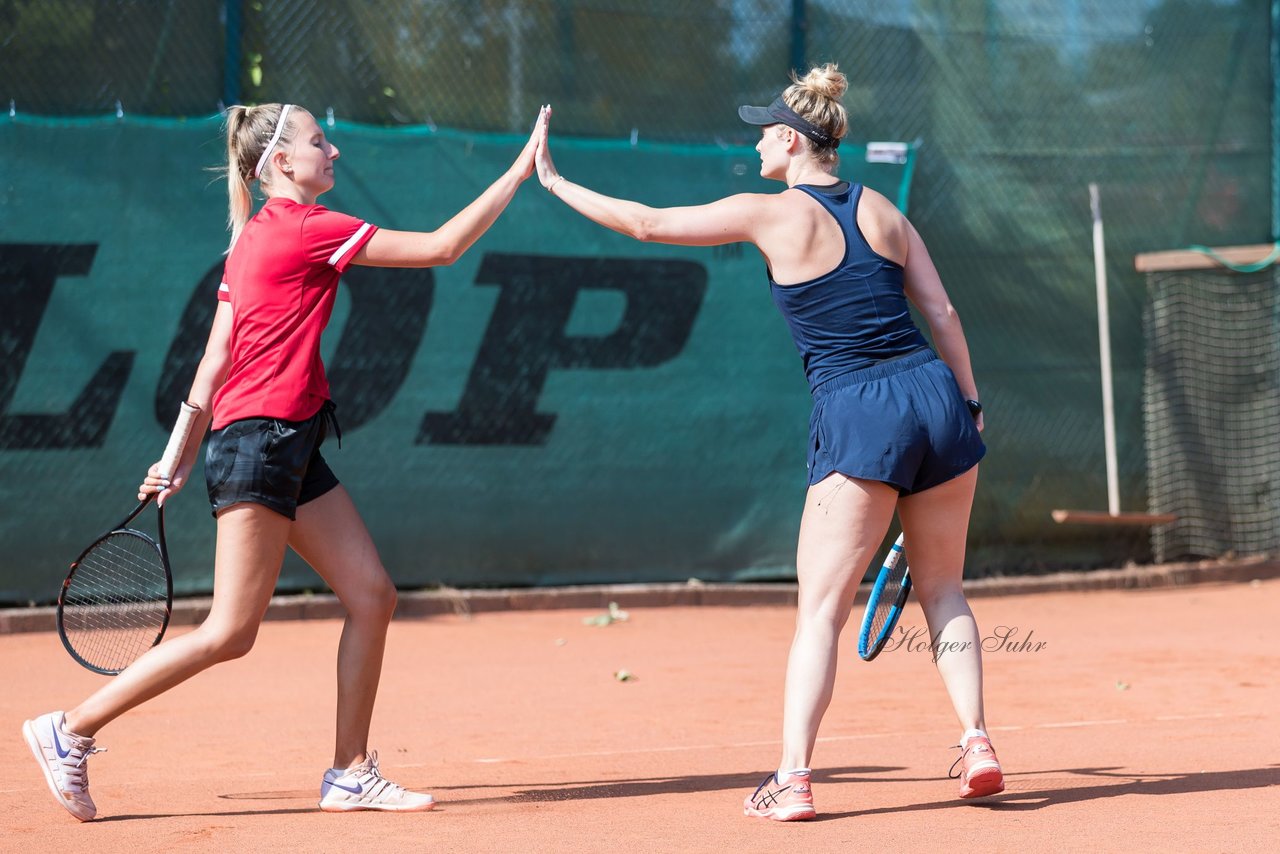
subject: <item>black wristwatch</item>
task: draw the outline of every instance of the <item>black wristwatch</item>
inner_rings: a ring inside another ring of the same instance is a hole
[[[983,412],[983,407],[979,400],[969,399],[965,401],[972,417],[976,418]]]

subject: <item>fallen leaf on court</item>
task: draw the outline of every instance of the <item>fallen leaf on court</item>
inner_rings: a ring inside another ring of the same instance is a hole
[[[584,618],[583,619],[584,625],[595,626],[607,626],[614,622],[620,622],[629,620],[629,613],[619,608],[616,602],[610,602],[608,610],[606,613]]]
[[[615,680],[622,682],[636,681],[639,678],[626,669],[621,669],[614,674]]]
[[[1120,691],[1124,691],[1129,689],[1129,684],[1123,681],[1117,680],[1115,684],[1116,690]]]

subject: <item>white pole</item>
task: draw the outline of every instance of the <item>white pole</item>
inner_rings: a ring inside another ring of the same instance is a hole
[[[523,118],[524,107],[524,56],[525,14],[518,1],[508,5],[505,11],[509,40],[509,49],[508,58],[510,70],[510,80],[508,98],[509,123],[511,131],[519,133],[525,126],[527,120]]]
[[[1109,516],[1118,516],[1120,512],[1113,389],[1104,239],[1098,187],[1096,183],[1089,183],[1089,189],[1093,228],[1093,242],[1100,346],[1100,363],[1103,397],[1104,436]]]

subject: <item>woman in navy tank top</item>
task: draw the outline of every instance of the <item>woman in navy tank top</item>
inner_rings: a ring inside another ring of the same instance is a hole
[[[787,666],[781,764],[743,804],[746,815],[781,820],[814,818],[810,765],[819,725],[833,695],[839,636],[849,617],[858,584],[884,538],[896,508],[909,546],[913,584],[933,641],[937,666],[961,724],[960,797],[979,797],[1003,790],[1003,774],[985,731],[980,634],[961,587],[967,532],[983,447],[981,405],[961,324],[919,233],[885,196],[837,177],[839,141],[847,133],[847,116],[841,101],[848,81],[833,63],[798,78],[768,107],[740,107],[741,119],[760,128],[761,176],[787,184],[780,194],[739,194],[697,207],[657,208],[602,195],[566,179],[556,171],[545,134],[536,155],[539,179],[550,192],[593,221],[636,239],[670,244],[707,246],[750,241],[765,255],[772,295],[792,331],[814,398],[808,455],[809,483],[796,552],[799,595],[797,626]],[[929,325],[936,354],[912,320],[909,305],[913,303]]]

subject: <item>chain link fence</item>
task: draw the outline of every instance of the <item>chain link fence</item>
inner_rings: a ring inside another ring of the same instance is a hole
[[[745,138],[733,108],[737,97],[772,98],[785,74],[793,23],[786,4],[716,0],[692,4],[677,0],[270,0],[5,0],[0,3],[0,24],[8,33],[0,56],[5,98],[16,111],[46,115],[97,115],[114,110],[156,116],[207,116],[227,103],[296,102],[350,121],[391,125],[427,124],[483,131],[516,131],[528,126],[540,103],[555,103],[561,132],[592,136],[701,141],[721,136]]]
[[[544,101],[555,105],[557,134],[651,142],[754,144],[755,132],[737,122],[736,105],[768,102],[786,82],[790,68],[833,59],[848,73],[853,138],[921,141],[910,209],[964,319],[988,415],[988,455],[973,536],[995,564],[1030,571],[1045,566],[1108,564],[1151,557],[1150,531],[1056,527],[1048,519],[1054,506],[1106,506],[1101,397],[1087,185],[1099,183],[1106,226],[1122,501],[1124,509],[1144,509],[1148,502],[1142,414],[1144,355],[1141,320],[1147,291],[1131,260],[1141,250],[1270,241],[1272,172],[1271,4],[1255,0],[822,0],[786,3],[752,0],[157,0],[0,0],[0,90],[12,113],[66,116],[102,115],[205,116],[229,102],[293,101],[348,121],[394,126],[422,124],[485,132],[523,131]]]

